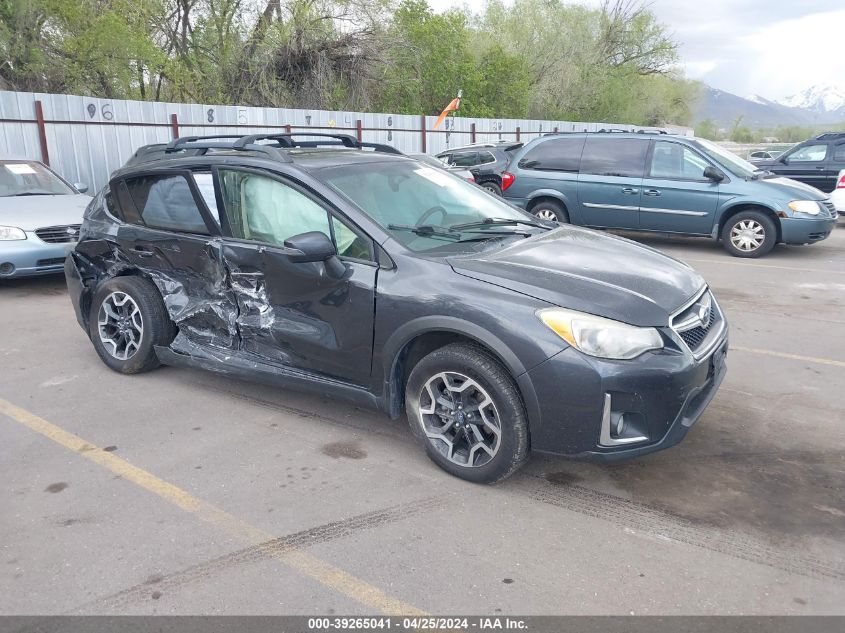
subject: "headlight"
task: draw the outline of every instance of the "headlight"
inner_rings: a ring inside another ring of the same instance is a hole
[[[27,239],[25,232],[20,228],[5,226],[0,226],[0,241],[24,240]]]
[[[818,215],[820,212],[820,207],[817,202],[809,200],[795,200],[788,203],[788,207],[794,212],[812,215]]]
[[[663,347],[662,338],[656,329],[637,327],[620,322],[562,308],[552,308],[538,311],[537,315],[546,325],[571,345],[585,354],[601,358],[622,360],[632,359],[649,350],[659,349]]]

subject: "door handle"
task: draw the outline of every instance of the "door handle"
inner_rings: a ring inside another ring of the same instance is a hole
[[[622,193],[625,194],[634,194],[638,192],[638,189],[627,187],[622,189]]]
[[[661,194],[662,193],[658,190],[654,189],[650,189],[643,191],[644,195],[651,196],[660,196]]]
[[[154,255],[154,251],[149,247],[141,245],[137,245],[132,247],[133,252],[142,257],[151,257]]]

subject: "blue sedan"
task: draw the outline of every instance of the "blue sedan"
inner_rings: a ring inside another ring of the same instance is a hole
[[[23,159],[0,159],[0,279],[62,272],[65,256],[77,242],[84,209],[92,198],[82,193],[88,188],[83,185],[71,186],[41,162]]]

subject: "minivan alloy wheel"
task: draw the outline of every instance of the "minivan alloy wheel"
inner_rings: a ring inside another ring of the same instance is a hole
[[[442,372],[433,376],[423,385],[419,402],[419,411],[424,433],[433,447],[451,462],[461,467],[478,467],[487,464],[498,452],[501,442],[501,431],[499,415],[492,399],[486,390],[472,378],[457,372]]]
[[[733,245],[738,249],[745,252],[750,252],[759,248],[765,242],[765,229],[758,221],[751,219],[743,219],[735,224],[732,228],[730,234],[730,239]]]
[[[115,291],[108,295],[101,304],[98,313],[98,328],[99,336],[108,353],[118,360],[128,360],[138,351],[143,334],[143,319],[139,308],[135,301],[126,293]]]
[[[548,221],[557,222],[557,217],[555,213],[551,209],[545,208],[537,209],[534,214],[537,218]]]

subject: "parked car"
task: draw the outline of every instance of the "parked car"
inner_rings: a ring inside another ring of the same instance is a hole
[[[515,143],[506,142],[502,143],[481,144],[452,149],[439,153],[436,157],[450,166],[468,169],[473,175],[477,184],[493,194],[501,196],[503,188],[502,175],[506,169],[514,152],[522,147],[523,143]]]
[[[451,474],[480,483],[506,478],[524,462],[530,450],[608,460],[628,458],[667,448],[680,441],[711,400],[724,376],[728,322],[702,278],[687,265],[625,239],[580,228],[543,222],[466,182],[384,148],[363,152],[355,138],[335,135],[351,148],[293,148],[296,140],[251,136],[229,143],[174,140],[168,152],[143,152],[152,159],[119,170],[87,209],[80,241],[66,263],[67,283],[76,316],[103,362],[118,373],[133,374],[164,364],[186,366],[339,396],[398,416],[405,410],[412,430],[432,460]]]
[[[470,182],[475,182],[475,179],[471,171],[465,168],[455,166],[453,167],[442,161],[430,155],[419,153],[417,154],[408,154],[409,157],[436,168],[444,170]]]
[[[831,200],[838,215],[845,216],[845,169],[842,169],[838,174],[836,187],[831,194]]]
[[[758,167],[809,185],[828,193],[834,190],[838,173],[845,168],[845,132],[832,133],[828,132],[798,144],[775,159],[755,163]]]
[[[83,194],[88,188],[84,185],[72,186],[39,161],[15,158],[0,158],[0,279],[62,272],[66,253],[78,238],[83,212],[91,197]]]
[[[776,158],[782,154],[783,152],[779,150],[757,150],[749,153],[748,156],[749,161],[754,162],[762,160],[771,160]]]
[[[505,197],[542,219],[594,227],[706,236],[719,239],[730,254],[741,257],[758,257],[770,251],[776,243],[803,244],[824,240],[833,229],[836,221],[832,203],[825,194],[807,185],[770,174],[708,140],[663,134],[623,133],[580,133],[545,136],[529,143],[515,154],[505,178]]]

